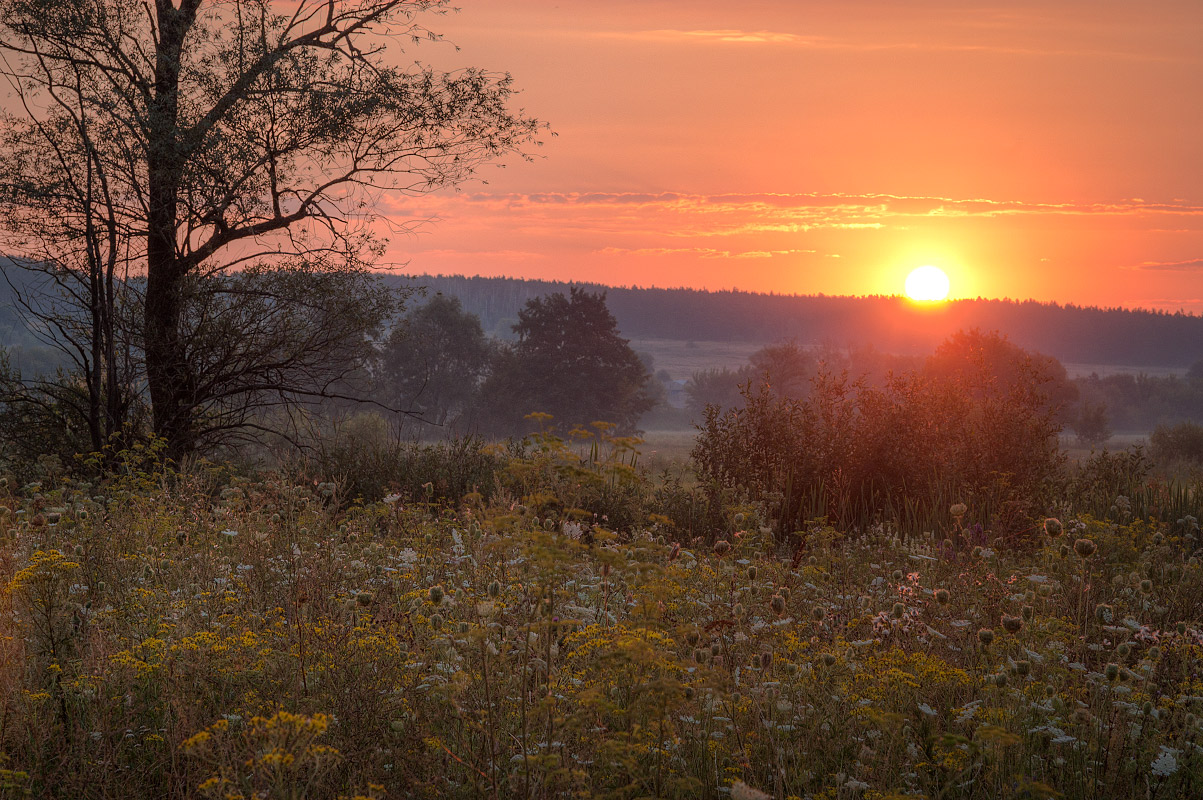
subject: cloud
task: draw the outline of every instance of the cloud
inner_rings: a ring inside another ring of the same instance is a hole
[[[752,44],[800,44],[812,46],[820,42],[819,38],[802,36],[793,33],[769,31],[747,31],[736,29],[698,30],[680,30],[668,29],[640,31],[625,35],[626,37],[665,42],[671,41]]]
[[[1203,258],[1196,258],[1178,261],[1146,261],[1139,264],[1125,267],[1131,269],[1157,271],[1176,271],[1180,272],[1193,271],[1203,271]]]
[[[694,255],[702,258],[715,259],[765,259],[780,256],[803,254],[816,254],[814,250],[802,249],[762,250],[736,251],[697,247],[677,248],[656,247],[650,248],[632,248],[606,247],[593,252],[598,255],[615,256],[653,256]]]
[[[849,194],[837,193],[737,193],[695,194],[675,192],[646,193],[634,192],[549,192],[530,194],[505,194],[478,193],[455,195],[445,200],[510,211],[534,206],[582,209],[612,207],[705,215],[713,217],[729,214],[755,214],[773,230],[786,230],[778,226],[787,222],[797,226],[792,230],[805,230],[816,226],[875,227],[892,218],[921,217],[986,217],[1010,215],[1136,217],[1158,216],[1203,217],[1203,206],[1183,201],[1155,202],[1136,198],[1110,202],[1038,202],[1004,199],[911,196],[882,193]]]
[[[1067,47],[1059,40],[1048,44],[1037,42],[1027,45],[999,44],[988,41],[963,41],[941,40],[937,34],[909,39],[873,41],[816,35],[806,35],[785,31],[729,29],[650,29],[645,30],[584,32],[580,31],[559,31],[560,35],[585,36],[662,44],[739,45],[773,45],[812,50],[862,52],[897,51],[925,52],[986,53],[1021,56],[1119,59],[1145,62],[1196,63],[1198,59],[1192,54],[1174,56],[1165,52],[1145,50],[1125,50],[1102,47]],[[982,35],[980,30],[965,29],[944,34],[949,36]]]

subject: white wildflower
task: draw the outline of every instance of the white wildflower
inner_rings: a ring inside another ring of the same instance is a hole
[[[731,796],[733,800],[771,800],[771,795],[752,787],[741,781],[736,781],[731,788]]]
[[[1161,777],[1169,777],[1176,773],[1178,769],[1178,764],[1176,758],[1179,751],[1162,745],[1158,757],[1152,762],[1151,771],[1154,776]]]

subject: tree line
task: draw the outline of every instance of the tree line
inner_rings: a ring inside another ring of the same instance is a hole
[[[934,308],[919,309],[903,298],[886,296],[839,296],[768,294],[740,291],[622,287],[578,284],[592,291],[605,291],[611,309],[625,335],[635,339],[660,338],[676,340],[773,342],[794,339],[811,346],[832,343],[841,347],[872,345],[883,351],[915,355],[928,354],[954,332],[976,328],[999,331],[1020,347],[1049,354],[1067,363],[1187,368],[1203,358],[1203,318],[1195,315],[1140,309],[1086,307],[1051,303],[977,298],[953,301]],[[479,315],[486,330],[503,337],[522,304],[532,297],[567,289],[566,283],[510,278],[447,276],[422,276],[418,280],[433,290],[461,298],[465,309]]]

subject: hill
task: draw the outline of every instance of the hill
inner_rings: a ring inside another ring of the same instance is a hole
[[[607,292],[608,304],[626,338],[688,341],[767,342],[793,338],[805,344],[865,345],[900,354],[926,354],[954,331],[971,328],[997,330],[1022,347],[1055,356],[1066,363],[1185,369],[1203,358],[1203,316],[1158,311],[1087,307],[1028,301],[981,299],[956,300],[927,309],[895,296],[841,296],[765,294],[749,292],[619,287],[523,279],[452,276],[389,277],[390,282],[404,283],[458,297],[466,309],[479,316],[487,332],[505,338],[520,309],[528,299],[554,292],[566,292],[571,284]]]

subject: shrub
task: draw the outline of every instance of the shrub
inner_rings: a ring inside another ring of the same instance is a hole
[[[1158,425],[1149,437],[1150,454],[1157,463],[1164,465],[1180,462],[1184,462],[1194,465],[1203,465],[1203,426],[1193,422],[1186,421],[1173,425]]]
[[[1034,512],[1063,462],[1057,443],[1057,407],[1043,389],[1046,373],[1041,360],[1019,358],[1008,366],[1009,381],[989,377],[988,365],[980,363],[980,334],[955,342],[966,347],[967,368],[952,368],[955,353],[941,351],[934,368],[889,377],[882,388],[823,373],[814,379],[809,396],[799,399],[775,396],[765,387],[746,386],[744,408],[708,409],[692,456],[702,478],[717,486],[745,492],[751,500],[768,501],[782,532],[802,526],[807,519],[826,516],[841,526],[865,528],[877,521],[893,521],[905,528],[932,529],[953,502],[971,499],[975,517],[1007,515],[1004,525],[1019,527]]]

